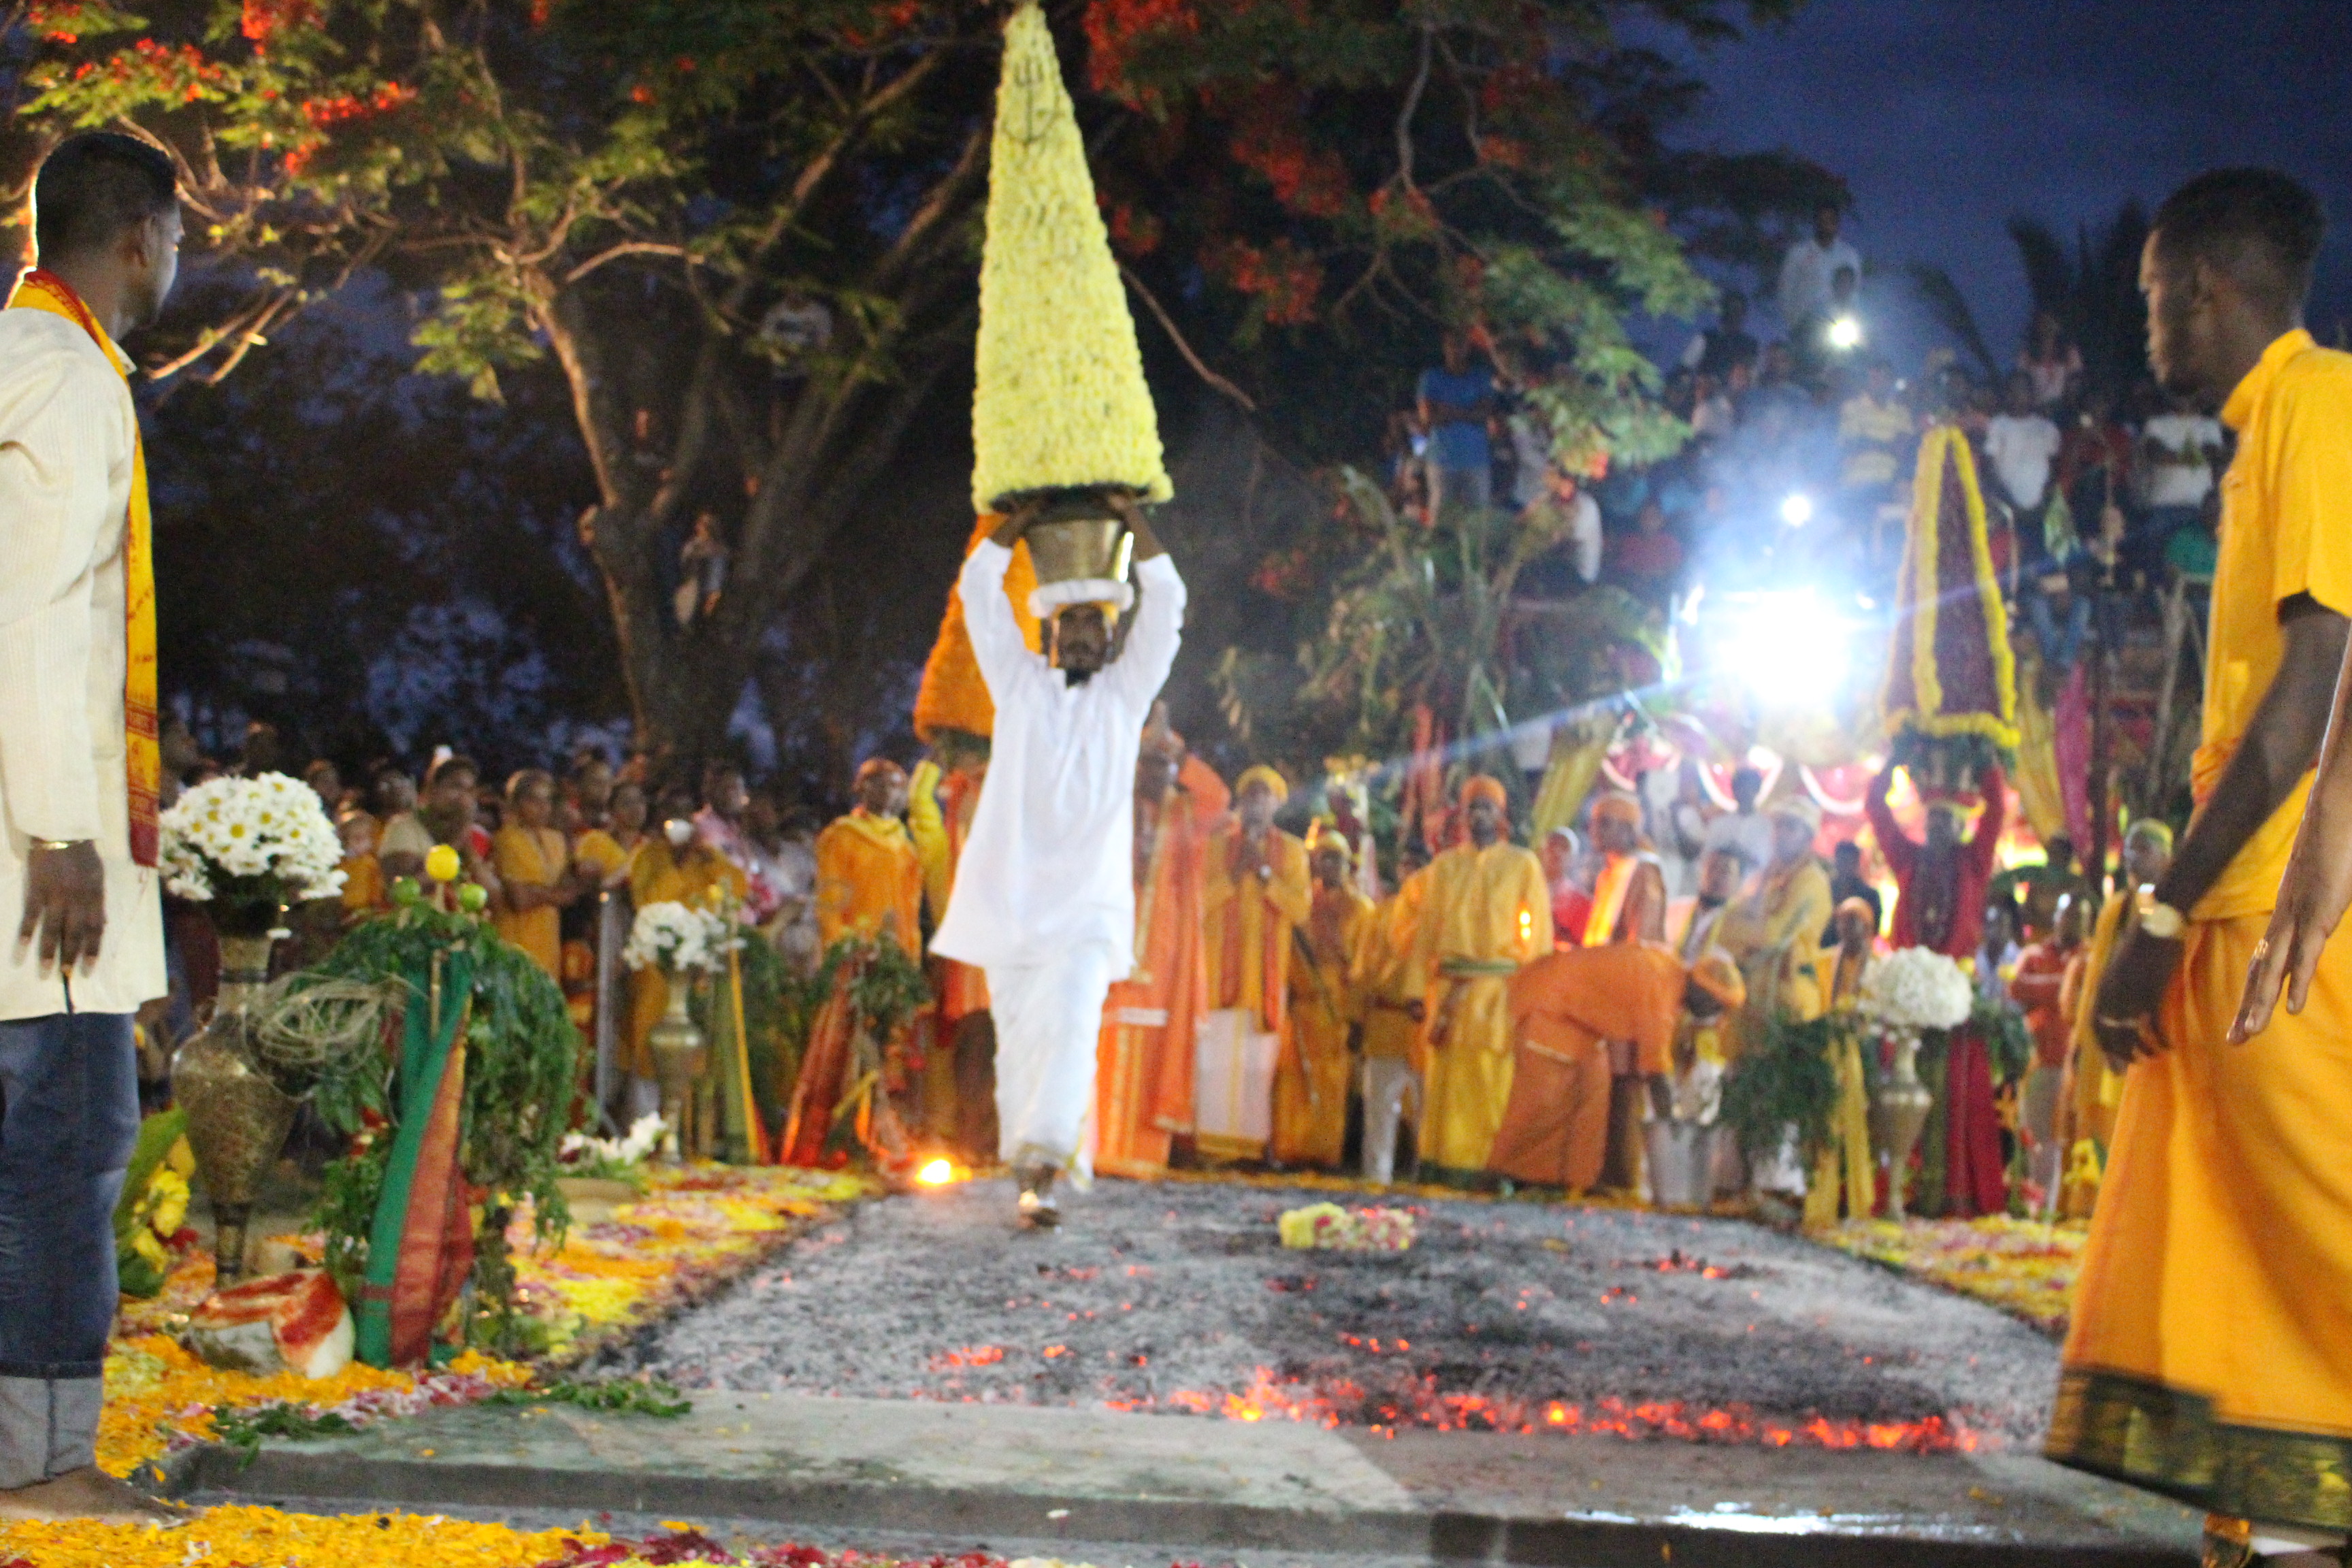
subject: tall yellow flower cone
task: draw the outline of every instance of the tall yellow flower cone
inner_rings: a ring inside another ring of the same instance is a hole
[[[1135,329],[1097,202],[1082,141],[1046,23],[1034,3],[1022,5],[1008,24],[994,130],[982,264],[974,418],[974,510],[995,511],[1002,498],[1041,489],[1126,486],[1156,501],[1172,496],[1151,396],[1142,373]]]

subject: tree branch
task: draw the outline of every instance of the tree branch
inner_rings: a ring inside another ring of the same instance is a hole
[[[1118,269],[1128,284],[1149,307],[1189,364],[1205,383],[1252,414],[1258,412],[1256,404],[1234,383],[1209,368],[1192,348],[1168,312],[1131,268],[1121,262]]]
[[[637,255],[655,255],[684,259],[690,267],[700,264],[687,247],[678,244],[649,241],[628,241],[614,245],[575,266],[561,280],[561,287],[571,287],[610,262]]]

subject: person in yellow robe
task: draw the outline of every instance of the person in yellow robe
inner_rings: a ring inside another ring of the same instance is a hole
[[[1288,993],[1294,929],[1307,917],[1312,899],[1306,846],[1300,839],[1274,826],[1274,813],[1287,797],[1287,784],[1274,769],[1261,764],[1245,770],[1234,786],[1234,812],[1210,841],[1203,896],[1203,941],[1208,1008],[1196,1077],[1195,1140],[1202,1152],[1221,1159],[1255,1159],[1264,1154],[1271,1129],[1273,1072],[1289,1032]]]
[[[2096,918],[2092,937],[2074,955],[2062,984],[2059,1009],[2070,1021],[2072,1049],[2061,1100],[2062,1147],[2065,1152],[2058,1198],[2058,1214],[2064,1218],[2087,1218],[2093,1212],[2123,1092],[2125,1074],[2113,1067],[2100,1048],[2090,1001],[2143,888],[2153,888],[2169,868],[2174,836],[2166,823],[2143,817],[2127,829],[2122,853],[2125,885],[2106,900]]]
[[[739,868],[697,835],[693,821],[696,806],[695,791],[680,782],[663,788],[659,802],[660,830],[645,837],[630,867],[632,903],[638,911],[658,902],[676,902],[704,910],[743,901],[749,895],[748,877]],[[655,1083],[648,1034],[668,1006],[667,981],[656,966],[633,971],[626,1063],[633,1079],[630,1101],[636,1114],[659,1108],[658,1086]]]
[[[1314,890],[1307,920],[1297,929],[1290,976],[1290,1036],[1278,1060],[1274,1089],[1271,1157],[1280,1163],[1336,1167],[1342,1156],[1354,1057],[1349,1036],[1361,1012],[1350,982],[1375,915],[1375,907],[1354,883],[1352,848],[1335,830],[1318,833],[1309,852]]]
[[[2199,176],[2159,207],[2141,260],[2151,365],[2166,386],[2216,405],[2238,442],[2222,495],[2194,795],[2200,803],[2168,870],[2138,900],[2088,1003],[2103,1051],[2128,1067],[2106,1170],[2082,1260],[2046,1450],[2057,1462],[2139,1485],[2210,1510],[2206,1562],[2337,1562],[2352,1521],[2352,1163],[2344,1154],[2352,1112],[2352,942],[2325,940],[2343,907],[2345,735],[2328,721],[2352,614],[2352,355],[2320,347],[2300,323],[2324,219],[2310,192],[2274,171],[2237,169]],[[2271,1016],[2278,982],[2293,963],[2301,1009]],[[2310,782],[2324,735],[2332,751],[2316,790]]]
[[[1399,889],[1375,909],[1349,978],[1361,1009],[1363,1128],[1360,1167],[1365,1179],[1386,1185],[1393,1179],[1399,1123],[1423,1124],[1421,1088],[1424,1056],[1423,984],[1412,967],[1419,920],[1428,885],[1425,858],[1410,844],[1399,850]]]
[[[845,936],[874,937],[887,935],[912,957],[919,957],[923,942],[919,913],[924,892],[922,865],[901,816],[908,798],[906,773],[886,758],[871,758],[860,766],[855,784],[853,811],[831,823],[817,838],[815,894],[820,939],[826,951]]]
[[[561,910],[577,899],[584,885],[573,876],[564,835],[553,826],[556,785],[545,770],[526,769],[513,775],[506,788],[506,822],[493,837],[491,858],[499,887],[493,906],[493,923],[500,936],[530,955],[551,977],[561,979]]]
[[[1641,803],[1628,791],[1602,792],[1591,811],[1591,838],[1601,858],[1581,942],[1589,947],[1640,942],[1664,942],[1667,898],[1661,863],[1643,839]],[[1639,1186],[1643,1143],[1643,1087],[1632,1039],[1608,1038],[1605,1052],[1612,1069],[1606,1154],[1597,1181],[1601,1187],[1631,1192]]]
[[[1772,832],[1772,853],[1756,889],[1727,910],[1717,929],[1717,942],[1740,964],[1748,994],[1736,1033],[1738,1049],[1754,1043],[1775,1014],[1798,1023],[1818,1019],[1827,1009],[1837,948],[1823,948],[1819,940],[1834,910],[1828,872],[1812,847],[1822,822],[1818,806],[1801,797],[1777,802],[1766,811]],[[1821,1152],[1807,1187],[1804,1219],[1808,1226],[1834,1223],[1842,1197],[1853,1216],[1867,1217],[1875,1204],[1875,1180],[1869,1139],[1867,1094],[1858,1048],[1850,1038],[1834,1049],[1832,1059],[1840,1089],[1828,1146]]]
[[[1507,984],[1521,966],[1553,947],[1549,889],[1538,857],[1509,840],[1507,795],[1499,781],[1480,774],[1465,782],[1459,799],[1469,842],[1446,850],[1433,860],[1415,938],[1413,971],[1424,992],[1429,1050],[1423,1148],[1425,1162],[1459,1180],[1484,1173],[1510,1097],[1515,1044]]]
[[[984,1163],[996,1148],[993,1084],[994,1036],[983,969],[932,952],[927,961],[936,1001],[920,1094],[925,1134],[961,1147],[971,1160]],[[944,729],[934,742],[932,754],[918,764],[911,780],[907,826],[921,865],[925,903],[935,929],[946,913],[962,849],[970,835],[988,767],[987,748],[955,729]]]

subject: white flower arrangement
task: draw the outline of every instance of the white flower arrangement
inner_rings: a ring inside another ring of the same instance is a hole
[[[1897,951],[1872,966],[1860,1000],[1861,1010],[1889,1031],[1910,1031],[1953,1028],[1969,1019],[1975,991],[1966,972],[1950,957],[1920,946]]]
[[[565,1166],[590,1166],[615,1172],[640,1165],[657,1150],[669,1124],[657,1113],[649,1113],[634,1121],[626,1134],[619,1138],[599,1138],[577,1131],[565,1133],[559,1149],[559,1159]]]
[[[623,960],[632,971],[656,967],[666,973],[716,970],[740,941],[728,921],[718,913],[699,910],[675,900],[650,904],[637,911],[623,951]]]
[[[344,883],[341,841],[316,793],[302,782],[274,772],[249,778],[219,777],[188,789],[161,817],[161,865],[168,889],[179,898],[203,902],[289,903],[339,895]]]

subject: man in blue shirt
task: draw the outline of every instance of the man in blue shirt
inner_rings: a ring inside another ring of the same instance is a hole
[[[1435,521],[1447,507],[1485,508],[1492,504],[1492,458],[1486,424],[1496,406],[1494,374],[1489,367],[1471,365],[1468,342],[1461,332],[1448,331],[1443,341],[1444,366],[1424,371],[1418,383],[1417,398],[1421,422],[1430,433],[1428,457],[1431,517]]]

